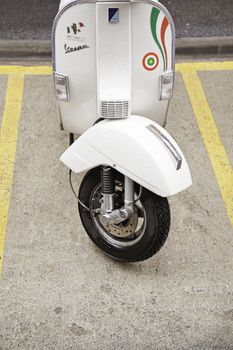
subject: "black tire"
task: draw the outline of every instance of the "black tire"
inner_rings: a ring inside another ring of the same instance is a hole
[[[111,242],[100,232],[104,232],[100,227],[96,220],[97,220],[93,213],[87,210],[79,203],[79,211],[82,223],[87,233],[93,242],[103,251],[112,258],[123,261],[132,262],[136,262],[145,260],[156,254],[163,246],[168,236],[170,225],[170,210],[168,200],[157,195],[144,188],[143,187],[140,199],[146,219],[144,219],[143,233],[141,239],[129,240],[121,239],[118,246],[118,240],[114,237],[115,241],[113,240],[114,244],[112,244],[112,238],[110,234],[109,235]],[[84,177],[79,190],[79,198],[88,208],[92,208],[92,197],[94,189],[99,188],[101,183],[100,166],[89,171]],[[123,182],[124,177],[118,172],[115,173],[115,178]],[[121,246],[122,242],[127,245],[128,242],[133,245],[127,246]],[[137,192],[139,192],[139,185],[135,186]]]

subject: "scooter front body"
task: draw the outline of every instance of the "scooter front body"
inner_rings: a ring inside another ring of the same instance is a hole
[[[70,169],[70,184],[74,193],[71,176],[72,170],[76,173],[86,172],[76,196],[78,203],[81,220],[87,233],[95,244],[111,257],[125,261],[141,261],[147,259],[159,251],[165,242],[168,235],[170,224],[170,211],[167,197],[175,194],[189,187],[192,182],[188,166],[184,156],[176,142],[164,129],[170,100],[173,92],[174,72],[175,31],[171,16],[164,6],[153,0],[119,1],[81,1],[62,0],[53,28],[53,58],[54,80],[60,115],[61,128],[80,137],[63,153],[60,160]]]
[[[174,63],[174,25],[171,17],[166,9],[159,2],[150,0],[133,2],[125,1],[114,2],[100,1],[95,2],[75,1],[63,1],[53,26],[53,65],[55,76],[57,96],[60,101],[60,109],[61,123],[64,129],[71,133],[82,134],[100,118],[124,118],[131,115],[140,115],[153,120],[161,125],[165,123],[170,95],[168,99],[164,99],[162,83],[167,74],[170,80],[170,90],[172,90]],[[62,94],[58,78],[65,78],[59,80],[67,92]]]

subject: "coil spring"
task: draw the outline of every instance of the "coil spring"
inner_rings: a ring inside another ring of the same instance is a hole
[[[101,174],[102,192],[102,194],[110,195],[115,193],[115,188],[114,173],[113,169],[111,167],[103,166],[102,165]]]

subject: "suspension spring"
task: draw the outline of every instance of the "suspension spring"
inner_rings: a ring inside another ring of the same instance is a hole
[[[114,170],[110,167],[106,166],[102,166],[101,173],[102,195],[111,195],[115,193],[115,187],[114,174]]]

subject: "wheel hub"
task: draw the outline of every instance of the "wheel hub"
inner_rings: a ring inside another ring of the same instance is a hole
[[[123,222],[119,224],[115,225],[104,224],[101,219],[101,215],[100,217],[100,221],[101,223],[110,234],[116,237],[121,238],[125,238],[131,236],[135,231],[137,227],[138,221],[138,217],[137,213],[134,213],[130,218]]]
[[[90,205],[92,217],[94,223],[105,240],[110,244],[116,247],[129,247],[134,245],[141,240],[144,235],[147,220],[146,219],[146,213],[143,207],[138,206],[139,201],[135,207],[135,211],[127,218],[123,222],[113,223],[109,223],[105,221],[107,220],[102,220],[103,216],[101,212],[102,195],[101,192],[101,184],[98,184],[93,190],[90,199]],[[116,209],[120,210],[124,205],[124,195],[123,186],[120,181],[116,180],[115,185],[115,191],[116,195],[115,202]]]

